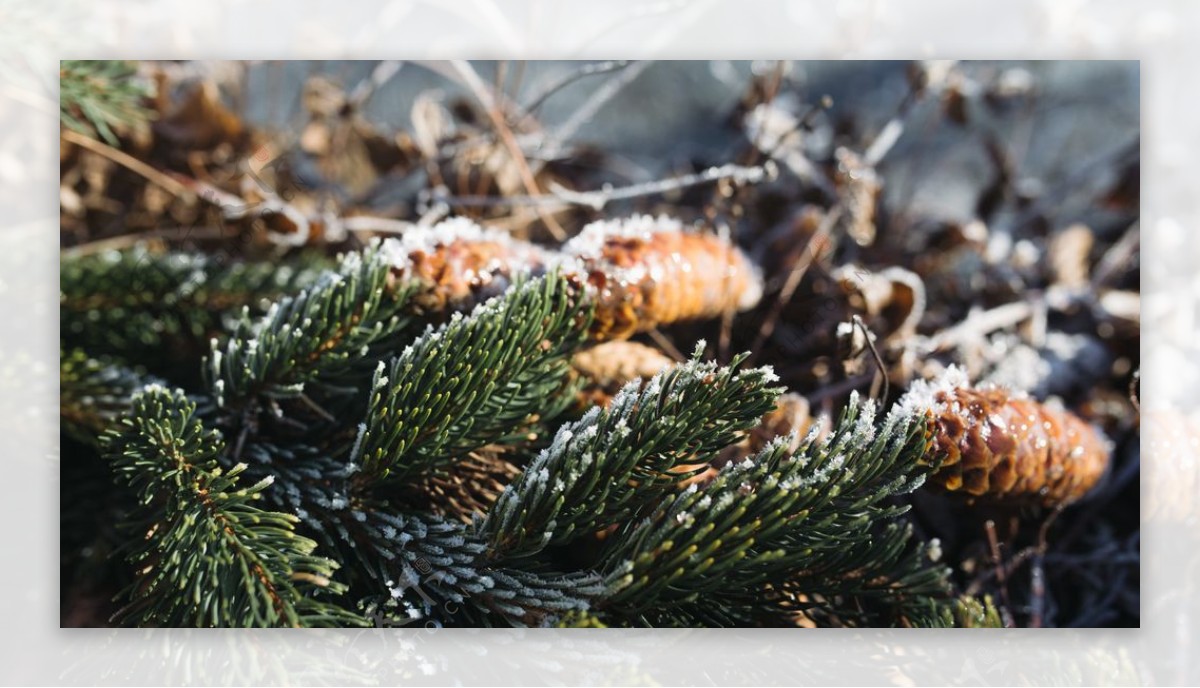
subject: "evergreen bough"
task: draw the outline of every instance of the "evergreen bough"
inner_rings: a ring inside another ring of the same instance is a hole
[[[63,60],[60,67],[60,118],[63,125],[81,133],[97,136],[111,145],[118,145],[117,131],[123,128],[144,124],[152,114],[142,103],[151,93],[136,77],[137,68],[134,62],[109,60]]]
[[[137,574],[126,594],[129,601],[116,616],[135,625],[196,626],[313,626],[355,622],[355,618],[337,607],[319,602],[307,593],[309,588],[343,589],[330,582],[337,563],[312,554],[317,543],[294,533],[297,516],[259,509],[253,504],[273,481],[269,476],[247,486],[238,479],[248,466],[239,463],[225,470],[217,459],[225,449],[219,434],[205,428],[195,415],[195,405],[179,391],[169,391],[158,385],[150,385],[134,398],[129,414],[102,440],[118,480],[135,492],[138,507],[131,515],[130,562]]]
[[[210,338],[230,331],[245,315],[261,315],[274,300],[314,284],[328,269],[328,260],[307,256],[290,264],[237,261],[193,252],[152,252],[141,246],[126,251],[109,251],[64,259],[61,264],[60,331],[65,344],[94,356],[116,356],[136,361],[139,365],[162,374],[174,372],[195,380],[199,370],[194,361],[208,349]]]
[[[718,365],[694,357],[646,381],[629,383],[606,408],[579,409],[568,357],[583,346],[592,311],[586,291],[556,273],[520,278],[508,291],[464,314],[429,313],[416,305],[422,284],[397,281],[385,251],[374,245],[300,281],[287,270],[211,264],[196,256],[104,257],[111,271],[64,262],[63,428],[93,441],[116,485],[132,495],[120,551],[134,574],[115,620],[132,625],[177,626],[461,625],[490,626],[793,625],[801,618],[823,625],[985,625],[990,616],[978,601],[953,599],[946,570],[912,534],[897,496],[913,491],[926,476],[930,420],[919,404],[902,404],[881,415],[872,403],[852,399],[828,437],[808,436],[793,453],[784,439],[702,481],[699,469],[756,424],[781,393],[770,370]],[[106,336],[89,298],[126,303],[153,321],[183,323],[178,311],[206,312],[207,353],[149,379],[137,365],[152,337]],[[469,512],[420,487],[435,479],[470,492],[488,460],[511,468],[498,495],[478,493]],[[193,288],[215,281],[239,295],[215,308]],[[173,308],[160,307],[148,294],[174,295]]]

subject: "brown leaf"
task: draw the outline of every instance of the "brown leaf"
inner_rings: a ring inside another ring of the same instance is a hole
[[[240,119],[222,104],[217,86],[212,81],[203,81],[196,84],[182,100],[170,106],[169,111],[152,126],[156,135],[181,148],[193,150],[210,150],[223,143],[236,144],[241,142],[246,130]]]

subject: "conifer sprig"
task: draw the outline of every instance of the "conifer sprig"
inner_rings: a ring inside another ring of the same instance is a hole
[[[584,343],[595,309],[588,292],[555,271],[544,277],[521,276],[505,293],[414,338],[416,284],[398,280],[393,263],[375,247],[350,255],[299,292],[265,305],[258,319],[243,310],[227,340],[212,343],[197,404],[231,442],[206,427],[188,397],[155,386],[133,395],[138,378],[80,353],[64,354],[64,414],[85,398],[109,400],[81,425],[98,428],[127,407],[128,414],[102,441],[114,471],[139,497],[129,558],[137,572],[120,619],[139,625],[302,625],[376,623],[541,626],[583,616],[607,625],[752,625],[792,623],[797,615],[827,625],[957,623],[945,573],[900,519],[905,509],[890,498],[915,490],[931,467],[923,463],[930,435],[928,408],[914,398],[877,420],[874,405],[852,402],[826,438],[785,439],[709,478],[700,470],[757,425],[779,394],[771,369],[740,369],[744,356],[725,366],[693,359],[623,388],[610,402],[558,427],[549,444],[526,463],[536,436],[549,431],[577,397],[568,359]],[[472,512],[440,516],[423,485],[452,476],[478,449],[511,447],[514,462]],[[177,294],[179,279],[166,279],[159,290]],[[106,397],[89,393],[108,384]]]
[[[134,398],[132,411],[118,429],[105,434],[103,441],[117,477],[136,492],[138,505],[128,559],[136,569],[136,580],[127,592],[130,602],[117,613],[122,622],[142,626],[289,626],[346,624],[355,618],[335,606],[315,600],[309,593],[318,589],[340,590],[329,579],[338,565],[312,553],[317,543],[294,533],[295,515],[260,510],[252,504],[271,483],[268,478],[250,486],[240,486],[237,479],[245,464],[223,472],[216,459],[225,447],[218,433],[205,429],[195,415],[195,405],[181,393],[153,385]]]
[[[922,467],[929,420],[923,415],[890,415],[880,428],[875,422],[873,404],[852,400],[832,436],[822,441],[810,436],[793,455],[785,451],[791,438],[780,438],[754,457],[725,468],[709,485],[692,487],[663,503],[644,520],[628,525],[612,539],[617,543],[607,554],[609,592],[603,604],[633,615],[695,603],[714,593],[727,608],[737,603],[720,592],[759,590],[760,596],[744,601],[756,607],[774,594],[765,585],[831,598],[848,593],[860,596],[948,594],[945,569],[918,560],[916,568],[899,566],[913,548],[909,531],[894,521],[906,509],[886,504],[887,498],[919,487],[928,467]]]
[[[691,361],[653,377],[643,390],[636,380],[618,394],[607,409],[593,408],[580,420],[561,427],[553,441],[500,496],[481,526],[495,552],[530,554],[626,518],[690,474],[671,470],[712,453],[736,440],[738,432],[746,430],[771,407],[780,390],[768,386],[774,377],[767,369],[736,370],[743,356],[724,369],[699,360],[700,346]]]
[[[63,429],[76,439],[89,444],[95,443],[101,433],[115,424],[119,418],[131,410],[133,396],[144,387],[159,380],[109,358],[93,358],[80,348],[60,351],[60,416]]]
[[[492,443],[505,443],[521,438],[535,423],[556,416],[571,403],[568,356],[581,341],[590,315],[566,280],[554,274],[513,285],[505,295],[480,305],[468,317],[456,313],[445,327],[425,332],[388,365],[380,364],[373,380],[369,408],[351,457],[370,479],[404,480],[465,456],[467,452]]]
[[[143,124],[152,114],[141,102],[149,93],[148,89],[136,79],[136,63],[111,60],[63,60],[60,67],[60,122],[68,128],[90,135],[97,135],[111,145],[119,145],[115,129]]]
[[[190,375],[197,359],[209,346],[209,338],[234,328],[246,310],[254,316],[263,312],[271,301],[314,284],[329,268],[325,260],[306,256],[292,263],[229,261],[202,254],[182,252],[159,253],[138,245],[133,249],[62,258],[60,269],[60,314],[62,339],[70,346],[79,347],[96,356],[109,355],[140,364],[163,376],[183,366]]]
[[[314,285],[273,303],[265,315],[255,320],[245,314],[227,342],[213,341],[204,368],[208,389],[219,407],[237,408],[260,395],[275,399],[298,396],[312,383],[331,385],[346,384],[345,375],[370,368],[373,350],[393,341],[410,321],[403,308],[413,289],[407,285],[389,288],[389,266],[374,247],[363,252],[344,254],[337,269],[325,273]]]
[[[368,545],[355,554],[376,573],[376,588],[382,587],[382,593],[368,596],[364,601],[367,616],[383,615],[393,625],[403,625],[418,620],[454,625],[479,626],[544,626],[569,613],[586,611],[605,589],[600,574],[587,570],[559,572],[544,567],[523,567],[521,562],[496,561],[487,557],[487,546],[467,525],[437,517],[411,515],[398,517],[378,508],[356,517],[356,524],[346,524],[365,536]]]

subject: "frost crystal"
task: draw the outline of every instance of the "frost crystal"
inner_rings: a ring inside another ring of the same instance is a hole
[[[780,379],[771,365],[766,365],[759,368],[762,373],[764,382],[768,384],[778,382]]]
[[[857,441],[864,445],[868,444],[874,440],[876,431],[875,424],[875,420],[877,408],[874,400],[868,400],[863,402],[860,408],[853,432],[858,439]],[[854,392],[851,397],[851,404],[857,403],[858,397],[858,393]]]
[[[556,435],[552,443],[550,450],[552,454],[557,454],[562,453],[570,442],[573,436],[572,430],[569,427],[563,426]]]
[[[902,420],[928,412],[939,413],[944,405],[937,400],[940,393],[969,386],[969,378],[964,370],[955,365],[950,365],[947,369],[931,381],[920,380],[913,383],[908,390],[897,402],[889,414],[888,422]]]
[[[939,538],[931,538],[927,550],[927,554],[931,562],[937,562],[941,559],[942,553],[941,544]]]
[[[351,457],[358,457],[367,430],[367,426],[365,422],[363,422],[358,425],[357,435],[350,454]]]
[[[401,270],[406,270],[412,267],[413,254],[418,253],[431,253],[442,247],[461,241],[474,243],[487,242],[505,247],[525,262],[536,263],[541,257],[542,250],[535,245],[514,239],[507,232],[484,228],[467,218],[459,217],[448,219],[429,227],[414,226],[398,237],[385,239],[379,246],[379,256],[388,266]]]
[[[629,218],[597,221],[587,225],[574,237],[563,245],[563,253],[585,259],[598,259],[602,257],[605,244],[611,238],[648,238],[650,234],[658,232],[678,232],[684,229],[683,224],[676,219],[663,215],[656,217],[645,215],[634,215]]]

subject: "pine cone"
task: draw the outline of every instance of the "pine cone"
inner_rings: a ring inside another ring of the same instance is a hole
[[[1074,414],[1014,394],[1004,389],[973,389],[964,387],[939,391],[935,397],[933,451],[946,457],[930,481],[947,491],[989,501],[1012,503],[1039,503],[1044,506],[1067,504],[1080,498],[1096,484],[1107,468],[1110,452],[1108,442],[1100,433]]]
[[[426,286],[415,300],[426,311],[465,310],[504,291],[518,273],[543,274],[555,266],[595,302],[595,317],[589,335],[595,341],[621,340],[664,324],[718,316],[729,310],[742,310],[755,306],[762,294],[761,276],[741,250],[716,236],[684,232],[682,225],[671,219],[637,216],[620,222],[594,222],[557,251],[514,239],[502,232],[484,229],[466,219],[457,218],[383,242],[396,279],[417,279]]]
[[[597,341],[627,338],[635,333],[651,330],[659,325],[686,320],[716,317],[727,311],[746,309],[756,305],[762,293],[761,277],[745,255],[733,245],[715,236],[685,232],[681,224],[670,219],[636,216],[620,222],[597,222],[585,227],[580,234],[565,244],[562,251],[589,288],[597,304],[591,335]]]
[[[466,311],[489,298],[502,294],[517,274],[527,271],[539,271],[546,263],[546,253],[533,244],[512,239],[506,233],[484,229],[469,220],[456,218],[427,229],[416,229],[400,238],[384,242],[383,247],[394,267],[393,274],[397,280],[416,279],[423,287],[414,298],[415,303],[426,312]]]
[[[600,344],[575,354],[571,362],[572,368],[588,382],[580,392],[581,401],[588,406],[595,404],[607,406],[611,399],[627,382],[636,378],[647,379],[673,365],[674,361],[654,348],[636,342],[624,341],[614,341]]]

